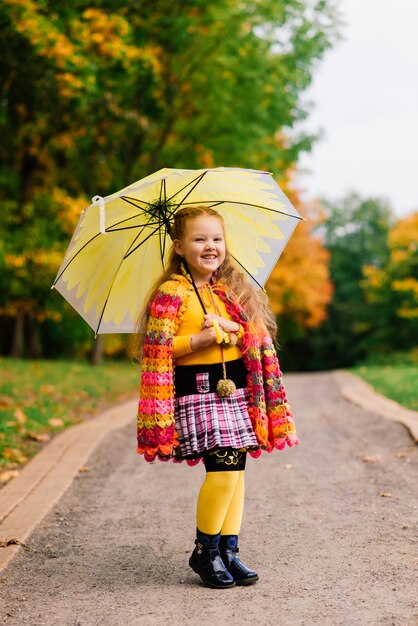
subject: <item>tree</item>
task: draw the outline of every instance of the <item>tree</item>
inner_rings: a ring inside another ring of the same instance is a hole
[[[329,253],[324,247],[320,239],[312,235],[312,230],[316,223],[308,219],[299,223],[269,279],[266,286],[270,299],[273,311],[288,328],[292,325],[294,334],[304,336],[307,330],[320,326],[327,316],[327,309],[332,296],[332,287],[329,271]],[[297,193],[288,193],[292,198],[294,204],[302,214],[309,215],[309,209],[299,201]]]
[[[73,223],[75,210],[87,205],[89,196],[108,194],[164,164],[190,168],[222,164],[269,169],[284,177],[287,170],[310,145],[313,137],[293,134],[292,128],[308,114],[299,97],[310,81],[315,64],[335,38],[337,19],[330,0],[319,0],[306,5],[298,0],[215,0],[210,3],[198,0],[175,3],[165,0],[141,1],[100,0],[93,5],[83,0],[55,3],[50,0],[4,0],[0,6],[1,41],[0,124],[3,140],[0,146],[0,172],[4,238],[0,261],[3,272],[0,310],[13,321],[14,347],[18,354],[24,325],[32,320],[30,337],[42,321],[61,315],[63,304],[50,297],[49,290]]]
[[[318,232],[322,234],[325,247],[330,252],[330,270],[334,293],[327,320],[310,338],[310,349],[314,365],[319,368],[340,367],[351,365],[364,358],[370,351],[374,344],[380,312],[369,304],[363,286],[363,269],[365,265],[383,269],[387,263],[389,256],[388,235],[392,219],[390,207],[381,199],[364,199],[354,193],[339,201],[324,203],[325,219]]]
[[[407,350],[415,345],[418,332],[418,211],[397,221],[389,232],[389,257],[385,265],[381,266],[366,264],[363,269],[364,277],[362,285],[368,304],[380,313],[374,333],[376,337],[376,349],[380,352],[390,352],[394,350]]]

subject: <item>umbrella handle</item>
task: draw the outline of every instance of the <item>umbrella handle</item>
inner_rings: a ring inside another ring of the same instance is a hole
[[[223,333],[220,328],[219,324],[217,320],[213,319],[212,322],[212,326],[214,327],[216,335],[216,342],[219,344],[221,344],[223,340]]]

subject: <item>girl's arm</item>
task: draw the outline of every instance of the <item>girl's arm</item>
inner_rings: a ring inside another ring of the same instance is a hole
[[[202,325],[202,329],[211,327],[213,320],[217,321],[221,329],[222,330],[227,333],[238,333],[243,330],[241,326],[236,322],[232,320],[224,318],[218,315],[212,314],[206,314],[204,317],[204,321]]]
[[[178,358],[195,351],[208,346],[216,342],[216,332],[212,325],[195,334],[180,336],[175,336],[173,339],[173,358]]]

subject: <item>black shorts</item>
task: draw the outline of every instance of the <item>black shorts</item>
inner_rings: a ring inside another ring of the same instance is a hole
[[[247,450],[239,450],[228,447],[223,448],[215,448],[211,450],[206,450],[203,454],[203,461],[207,472],[226,471],[241,471],[245,470]]]

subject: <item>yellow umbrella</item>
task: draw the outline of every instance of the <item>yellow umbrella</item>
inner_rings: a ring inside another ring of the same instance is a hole
[[[219,168],[196,170],[180,170],[165,168],[105,198],[96,195],[92,204],[83,211],[53,286],[65,297],[96,333],[134,333],[137,315],[152,285],[163,271],[170,246],[169,230],[171,217],[180,208],[193,205],[204,205],[213,208],[221,214],[225,222],[228,249],[237,262],[260,287],[264,285],[294,229],[301,217],[268,172],[236,168]]]

